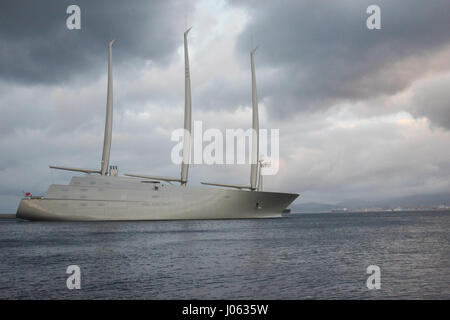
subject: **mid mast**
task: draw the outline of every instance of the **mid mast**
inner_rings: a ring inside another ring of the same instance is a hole
[[[186,186],[188,178],[188,172],[190,159],[191,137],[191,122],[192,124],[191,115],[192,108],[191,103],[191,90],[190,77],[189,58],[188,49],[187,36],[189,32],[192,28],[188,28],[184,33],[184,49],[185,71],[185,97],[184,120],[184,130],[183,151],[183,155],[181,167],[181,174],[180,178],[165,177],[149,175],[139,174],[125,174],[125,176],[141,178],[155,180],[159,181],[176,182],[180,182],[181,186]]]

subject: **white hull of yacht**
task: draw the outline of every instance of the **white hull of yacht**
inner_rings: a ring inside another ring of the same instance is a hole
[[[70,185],[51,185],[46,195],[41,198],[25,198],[21,200],[16,217],[28,220],[74,221],[115,221],[138,220],[172,220],[195,219],[237,219],[260,218],[274,218],[281,217],[282,211],[287,207],[297,198],[299,194],[250,191],[203,187],[190,187],[150,182],[146,180],[107,176],[88,176],[82,177],[73,177]]]

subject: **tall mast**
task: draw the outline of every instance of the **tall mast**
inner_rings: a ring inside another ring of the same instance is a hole
[[[185,101],[184,124],[184,133],[183,156],[181,172],[181,185],[186,185],[188,176],[189,162],[190,156],[191,134],[191,88],[190,81],[189,60],[187,40],[187,35],[191,28],[190,28],[184,32],[184,47],[185,69]]]
[[[258,171],[259,151],[259,128],[258,109],[258,105],[256,83],[256,79],[254,61],[254,54],[257,48],[256,48],[251,51],[250,55],[251,59],[251,66],[252,88],[252,144],[251,167],[250,184],[251,190],[255,190],[257,186]]]
[[[101,165],[101,175],[107,175],[108,171],[111,145],[112,137],[113,103],[113,91],[112,68],[112,46],[115,40],[113,40],[109,43],[108,60],[108,79],[107,92],[106,115],[105,127],[104,140],[103,151]]]

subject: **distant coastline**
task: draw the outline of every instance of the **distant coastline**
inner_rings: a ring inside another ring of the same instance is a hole
[[[16,218],[16,215],[14,214],[0,214],[0,219],[12,219]]]
[[[420,209],[398,210],[387,209],[373,210],[367,210],[361,209],[363,210],[338,210],[316,211],[293,211],[289,214],[311,214],[332,213],[362,213],[360,214],[369,213],[398,213],[419,212],[445,212],[450,213],[450,209]]]

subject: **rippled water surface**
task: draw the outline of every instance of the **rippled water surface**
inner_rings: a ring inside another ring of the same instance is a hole
[[[404,212],[400,213],[369,213],[293,214],[282,219],[252,220],[135,222],[92,222],[88,223],[32,222],[5,219],[0,221],[0,299],[7,299],[63,299],[113,299],[329,299],[415,299],[450,299],[450,212]],[[81,269],[81,290],[68,290],[66,286],[66,267],[77,264]],[[366,286],[366,267],[377,264],[381,269],[381,290],[368,290]]]

